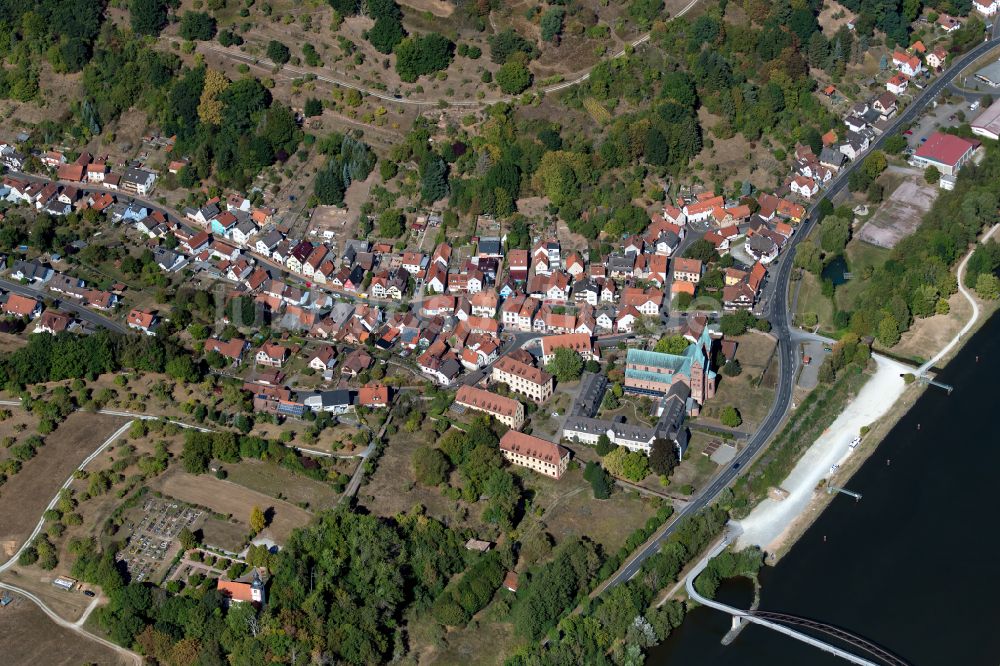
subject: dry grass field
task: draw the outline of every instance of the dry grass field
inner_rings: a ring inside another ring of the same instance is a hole
[[[3,663],[12,666],[43,664],[47,666],[76,666],[80,664],[92,664],[111,665],[128,663],[120,658],[117,653],[70,630],[55,625],[31,601],[21,598],[0,611],[0,633],[3,637]]]
[[[327,484],[296,473],[279,466],[255,460],[246,460],[235,465],[229,464],[225,466],[228,481],[275,498],[280,494],[284,500],[297,505],[304,502],[310,510],[315,511],[330,508],[336,505],[339,495]]]
[[[178,468],[172,468],[154,482],[151,487],[165,494],[193,505],[207,507],[217,513],[231,516],[238,524],[244,535],[249,532],[248,521],[253,506],[260,506],[267,513],[269,509],[274,512],[270,524],[264,531],[264,536],[269,536],[279,543],[284,543],[293,529],[306,525],[312,517],[309,512],[292,504],[250,489],[236,483],[206,475],[191,475]],[[204,525],[206,542],[212,543],[213,529],[227,524],[210,518]],[[231,537],[231,530],[227,530],[224,536]]]
[[[79,464],[128,419],[81,412],[74,412],[47,439],[34,458],[26,462],[20,472],[12,477],[0,490],[0,514],[4,517],[0,524],[0,544],[14,542],[18,548],[37,523],[47,505],[62,484]]]

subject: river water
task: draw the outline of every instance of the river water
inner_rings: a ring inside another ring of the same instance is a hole
[[[837,497],[776,567],[765,567],[761,574],[762,592],[760,609],[803,616],[843,628],[886,648],[912,665],[1000,665],[1000,632],[997,628],[1000,577],[996,573],[1000,543],[996,509],[1000,477],[1000,395],[995,378],[1000,377],[1000,317],[990,319],[937,378],[955,387],[952,394],[930,386],[846,486],[864,495],[859,503],[846,496]],[[647,665],[795,664],[838,665],[849,663],[770,630],[750,624],[729,648],[718,642],[730,626],[730,617],[704,607],[694,610],[670,639],[650,652]],[[719,600],[746,608],[750,604],[745,584],[723,586]]]

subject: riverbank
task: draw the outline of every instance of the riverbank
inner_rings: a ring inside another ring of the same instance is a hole
[[[953,357],[997,309],[997,303],[982,303],[963,283],[966,268],[975,248],[989,240],[1000,227],[999,223],[986,231],[958,264],[956,272],[960,294],[972,305],[972,315],[963,328],[927,362],[915,371],[909,366],[880,355],[872,356],[878,365],[876,373],[825,432],[805,453],[782,484],[788,495],[784,500],[766,499],[759,503],[746,518],[737,522],[743,531],[736,545],[737,549],[757,545],[768,554],[768,562],[773,565],[789,550],[835,496],[822,491],[819,486],[849,478],[874,453],[882,439],[909,410],[926,387],[917,383],[906,385],[901,376],[905,373],[920,374]],[[864,425],[870,427],[861,444],[853,452],[847,445]]]
[[[737,542],[737,549],[756,545],[769,554],[774,552],[777,544],[789,537],[790,529],[808,508],[820,483],[830,479],[832,465],[842,465],[847,458],[858,453],[849,448],[850,441],[864,428],[882,419],[905,391],[906,384],[901,375],[913,370],[908,365],[880,356],[875,356],[876,371],[854,398],[815,442],[805,452],[782,484],[782,488],[789,494],[782,500],[768,498],[759,503],[747,517],[736,523],[743,530]]]

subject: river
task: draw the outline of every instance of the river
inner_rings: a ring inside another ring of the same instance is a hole
[[[1000,373],[1000,317],[991,318],[937,378],[955,387],[953,394],[930,386],[846,486],[864,495],[860,502],[838,496],[777,566],[763,569],[761,609],[803,616],[843,628],[886,648],[913,665],[959,664],[968,666],[1000,664],[1000,631],[996,631],[996,599],[1000,598],[1000,578],[995,573],[1000,536],[996,527],[996,490],[1000,483],[1000,436],[997,432],[1000,398],[995,382]],[[650,653],[647,665],[786,664],[842,665],[848,663],[770,630],[750,624],[729,648],[718,642],[730,626],[729,616],[701,607],[693,611],[669,639]],[[746,584],[728,584],[720,590],[720,600],[746,608],[750,601]]]

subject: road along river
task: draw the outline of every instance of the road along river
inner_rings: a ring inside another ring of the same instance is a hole
[[[837,497],[775,568],[767,567],[761,572],[762,593],[760,609],[814,618],[846,629],[889,649],[911,664],[995,665],[1000,662],[1000,632],[996,632],[994,600],[1000,596],[1000,578],[994,574],[1000,534],[995,528],[996,487],[1000,484],[1000,439],[995,430],[1000,401],[995,386],[1000,370],[1000,318],[993,316],[936,378],[955,387],[952,395],[931,386],[891,431],[875,452],[846,485],[864,496],[859,503],[848,497]],[[693,612],[667,642],[651,651],[647,664],[841,664],[836,658],[768,630],[750,626],[727,648],[718,643],[730,625],[730,617],[701,607]],[[751,601],[745,584],[725,585],[719,595],[728,603],[746,608]]]

